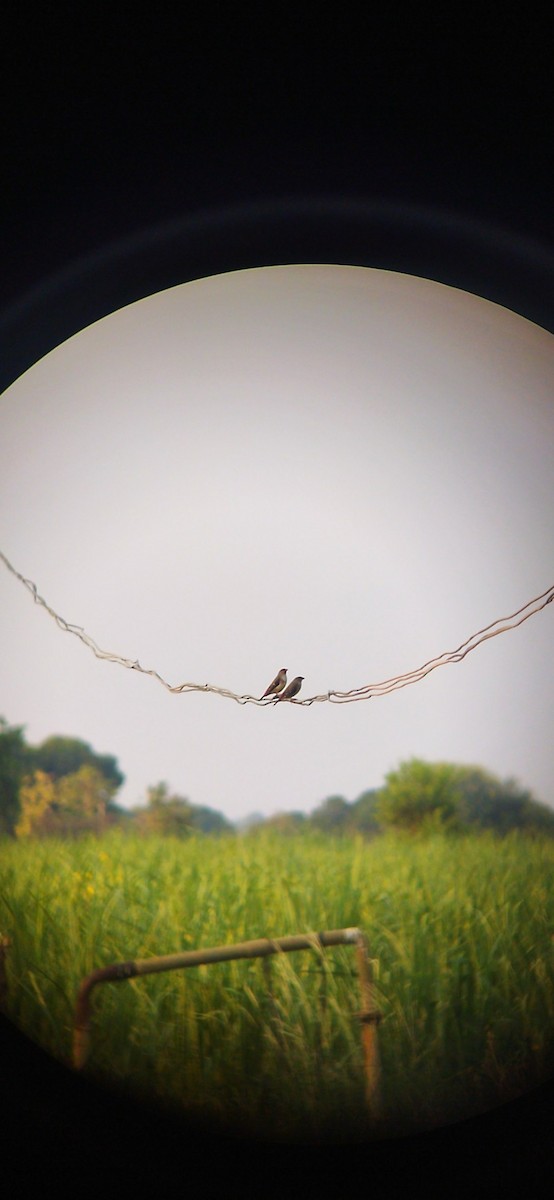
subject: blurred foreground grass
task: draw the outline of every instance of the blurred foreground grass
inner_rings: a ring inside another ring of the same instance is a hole
[[[76,990],[83,975],[109,963],[252,939],[360,925],[368,936],[382,1018],[378,1033],[382,1073],[382,1122],[377,1132],[408,1133],[476,1113],[517,1095],[547,1078],[554,1068],[554,842],[512,835],[500,841],[486,835],[335,840],[315,835],[286,838],[264,832],[236,838],[143,839],[114,832],[99,840],[0,842],[0,934],[9,935],[7,1016],[55,1057],[69,1064]],[[261,961],[241,961],[177,971],[99,987],[94,993],[90,1074],[133,1094],[210,1119],[220,1119],[268,1138],[312,1137],[340,1125],[341,1136],[366,1132],[361,1032],[354,1015],[360,1004],[353,950],[339,947],[319,955],[303,951],[270,959],[271,997]]]

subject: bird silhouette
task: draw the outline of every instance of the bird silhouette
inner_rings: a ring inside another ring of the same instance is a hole
[[[282,693],[283,694],[278,695],[276,702],[280,702],[285,700],[289,700],[296,696],[300,690],[304,677],[299,676],[294,678]]]
[[[287,680],[287,668],[282,668],[278,673],[266,690],[260,699],[263,699],[271,695],[277,695],[282,691],[286,684]]]

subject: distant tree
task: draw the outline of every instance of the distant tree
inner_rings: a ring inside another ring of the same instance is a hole
[[[25,778],[20,789],[20,814],[15,829],[15,833],[18,838],[40,837],[52,831],[52,827],[55,821],[55,811],[56,798],[55,783],[51,776],[40,770],[36,770],[33,775]]]
[[[15,829],[16,836],[20,839],[53,835],[62,836],[73,836],[86,832],[101,833],[107,827],[107,804],[110,792],[103,775],[94,767],[86,764],[77,771],[58,780],[39,769],[24,779],[20,789],[20,814]]]
[[[133,824],[133,809],[117,804],[114,800],[110,799],[107,805],[107,822],[110,827],[114,826],[131,828]]]
[[[372,789],[365,792],[349,806],[349,811],[347,820],[349,832],[359,833],[367,837],[374,836],[382,830],[377,817],[376,812],[379,793],[378,789]]]
[[[510,779],[503,781],[479,767],[442,763],[427,763],[412,758],[387,775],[384,788],[379,792],[376,808],[376,817],[383,826],[415,832],[422,829],[462,829],[491,830],[502,836],[512,830],[554,834],[554,811],[535,800],[531,793]]]
[[[528,790],[522,788],[512,779],[502,781],[480,767],[460,766],[456,768],[456,785],[461,820],[468,826],[492,830],[502,835],[513,829],[550,833],[554,833],[554,812],[547,806],[538,802]]]
[[[30,749],[24,739],[24,727],[10,727],[4,718],[0,716],[0,836],[6,835],[13,836],[20,811],[19,790],[23,778],[30,767]]]
[[[313,828],[319,831],[331,834],[339,834],[345,832],[347,824],[350,807],[348,803],[343,797],[334,795],[328,798],[310,814],[310,823]]]
[[[208,806],[199,806],[191,804],[190,826],[192,830],[208,834],[218,834],[229,833],[233,831],[233,826],[222,813]]]
[[[153,809],[163,808],[167,803],[169,799],[169,788],[167,782],[163,781],[156,785],[152,785],[147,788],[147,805]]]
[[[97,833],[103,832],[107,824],[107,811],[112,792],[112,785],[107,782],[103,772],[89,764],[84,764],[75,772],[59,779],[56,784],[57,801],[61,819],[65,824],[67,832],[75,832],[93,831]]]
[[[56,780],[67,775],[73,774],[86,764],[95,767],[112,787],[114,793],[124,782],[125,777],[118,768],[117,760],[114,756],[97,754],[88,743],[75,738],[59,736],[50,736],[31,750],[34,768],[44,771]]]
[[[244,834],[259,830],[261,826],[265,824],[266,820],[265,816],[259,812],[253,812],[238,820],[234,824],[235,828],[239,833]]]
[[[413,833],[425,828],[454,828],[458,826],[458,800],[456,788],[457,770],[454,765],[445,763],[427,763],[417,759],[413,759],[400,765],[398,769],[390,772],[385,778],[385,786],[380,790],[376,806],[376,818],[383,827],[404,830]]]
[[[283,812],[278,812],[269,817],[265,822],[264,827],[278,832],[285,835],[293,835],[305,829],[308,823],[308,819],[304,813],[296,811]]]
[[[134,815],[136,827],[145,834],[152,834],[171,835],[181,838],[189,836],[192,831],[192,807],[189,801],[177,795],[170,795],[167,783],[162,782],[147,789],[147,806],[140,809],[135,809]]]

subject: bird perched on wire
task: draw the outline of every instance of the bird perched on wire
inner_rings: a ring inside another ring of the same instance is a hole
[[[283,694],[278,695],[276,702],[280,702],[285,700],[289,700],[296,696],[300,690],[304,677],[299,676],[294,678],[282,693]]]
[[[278,695],[285,687],[287,680],[287,668],[282,668],[278,673],[266,690],[260,699],[263,699],[271,695]]]

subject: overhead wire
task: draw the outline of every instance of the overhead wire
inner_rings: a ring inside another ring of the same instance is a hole
[[[518,627],[532,616],[541,611],[554,600],[554,584],[545,591],[522,606],[512,614],[493,621],[466,639],[455,650],[442,652],[416,669],[380,682],[364,684],[346,691],[330,689],[322,694],[302,698],[296,697],[286,702],[299,706],[308,707],[315,703],[328,702],[339,704],[356,702],[386,695],[421,680],[438,667],[462,661],[469,653],[487,640]],[[196,692],[212,693],[243,705],[250,704],[263,707],[280,702],[273,697],[261,698],[248,694],[239,694],[228,688],[206,683],[185,682],[178,684],[169,684],[157,670],[143,667],[137,659],[131,659],[115,653],[101,649],[82,627],[67,621],[56,612],[38,592],[36,584],[16,570],[1,550],[0,557],[9,571],[22,583],[31,594],[35,603],[44,608],[61,629],[78,637],[99,659],[106,660],[155,679],[168,691],[173,694]]]

